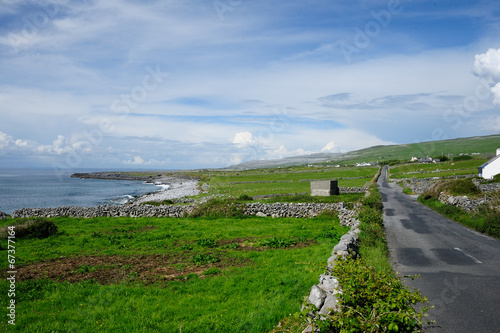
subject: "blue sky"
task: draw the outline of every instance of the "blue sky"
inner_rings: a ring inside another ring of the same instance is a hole
[[[0,167],[45,167],[72,170],[80,168],[139,169],[169,169],[223,167],[254,159],[267,159],[319,152],[343,152],[383,144],[408,143],[500,133],[500,4],[496,1],[437,1],[417,0],[329,1],[323,0],[295,1],[251,0],[78,1],[64,0],[40,1],[7,0],[0,3]]]

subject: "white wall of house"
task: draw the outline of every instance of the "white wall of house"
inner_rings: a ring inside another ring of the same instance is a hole
[[[496,156],[496,157],[489,161],[482,169],[482,174],[481,176],[485,179],[490,179],[494,177],[495,175],[500,174],[500,156]]]

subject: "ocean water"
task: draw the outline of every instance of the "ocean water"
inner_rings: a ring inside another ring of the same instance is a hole
[[[71,178],[70,174],[59,176],[52,170],[26,170],[0,169],[0,210],[11,215],[14,210],[27,207],[38,208],[65,206],[79,206],[86,207],[107,204],[124,204],[131,198],[160,190],[160,187],[140,181],[112,180],[103,180]],[[90,172],[96,170],[77,170],[73,172]]]

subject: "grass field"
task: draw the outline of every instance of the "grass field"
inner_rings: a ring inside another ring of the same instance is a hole
[[[376,167],[353,167],[331,168],[291,167],[290,168],[278,169],[253,170],[233,172],[227,171],[212,172],[205,178],[208,186],[208,190],[210,194],[226,196],[237,196],[245,194],[251,196],[260,195],[310,192],[310,180],[338,180],[338,185],[348,187],[363,187],[366,183],[371,181],[379,169],[377,165]]]
[[[438,156],[445,155],[449,157],[455,157],[461,154],[469,154],[478,153],[481,155],[494,155],[496,150],[499,146],[500,139],[500,135],[485,136],[466,138],[460,138],[451,140],[431,141],[427,142],[385,146],[376,146],[347,153],[339,156],[335,159],[336,163],[344,164],[350,164],[362,162],[369,162],[395,160],[409,160],[413,157]]]
[[[478,167],[485,163],[488,160],[479,158],[465,161],[451,162],[444,162],[433,164],[414,163],[394,166],[390,168],[390,178],[394,179],[409,178],[419,178],[442,177],[448,177],[458,175],[463,175],[478,174]]]
[[[60,218],[54,219],[59,233],[45,239],[17,239],[16,244],[16,265],[18,272],[16,290],[16,326],[8,329],[19,332],[95,332],[100,330],[110,332],[179,332],[182,325],[182,332],[269,332],[283,317],[300,309],[301,300],[324,269],[325,260],[346,228],[338,225],[330,216],[309,219],[233,218],[217,219],[195,218],[106,218],[84,219]],[[6,278],[2,276],[2,290],[7,290]],[[1,260],[2,272],[6,271],[7,260]],[[1,295],[1,304],[6,304],[7,292]],[[5,330],[7,325],[4,319],[1,330]],[[6,247],[6,240],[1,240],[2,246]]]

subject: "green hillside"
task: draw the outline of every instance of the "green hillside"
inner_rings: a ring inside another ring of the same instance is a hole
[[[380,146],[376,146],[341,154],[321,153],[284,158],[279,160],[259,160],[247,162],[232,166],[226,169],[253,169],[294,166],[312,164],[319,164],[326,165],[331,164],[352,165],[356,163],[366,162],[369,163],[393,160],[408,160],[414,157],[424,157],[429,156],[434,157],[444,155],[451,158],[464,154],[477,154],[484,157],[493,156],[500,145],[500,135],[495,135],[453,139],[449,140],[435,141],[407,144]]]
[[[427,142],[419,143],[372,147],[347,153],[333,160],[351,163],[364,162],[369,162],[393,160],[400,160],[409,159],[413,157],[438,156],[443,155],[450,157],[458,156],[461,154],[467,154],[494,155],[497,148],[500,148],[500,135],[486,136]]]

